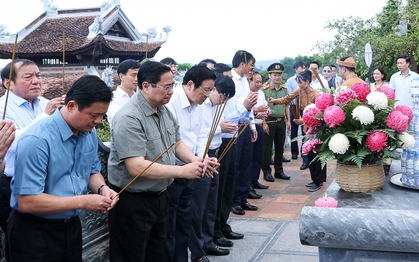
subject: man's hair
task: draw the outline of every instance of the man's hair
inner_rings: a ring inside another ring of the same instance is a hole
[[[253,60],[253,63],[257,62],[256,61],[252,54],[244,50],[238,50],[235,54],[232,60],[232,64],[233,68],[235,68],[239,67],[242,62],[246,64]]]
[[[166,65],[172,65],[170,64],[177,65],[176,61],[172,58],[168,57],[163,59],[159,62]]]
[[[300,61],[296,61],[293,65],[293,69],[296,69],[300,67],[304,67],[306,65],[304,63]]]
[[[126,75],[129,69],[139,69],[141,65],[140,64],[137,60],[131,59],[127,59],[120,63],[117,69],[117,73],[118,75],[121,73],[125,75]]]
[[[331,65],[327,64],[325,64],[324,66],[323,64],[323,69],[326,67],[330,67],[331,70]]]
[[[16,68],[16,64],[19,63],[21,64],[19,68],[19,69],[26,66],[30,65],[34,65],[37,66],[35,62],[31,60],[25,59],[15,59],[13,68],[12,77],[11,81],[14,82],[16,81],[17,71],[18,71]],[[3,87],[6,88],[7,88],[4,83],[5,81],[5,79],[9,79],[11,64],[11,62],[4,67],[1,73],[1,78]]]
[[[337,69],[336,65],[332,64],[329,66],[332,68],[336,68]]]
[[[208,63],[210,63],[214,65],[218,64],[216,63],[217,62],[212,59],[205,59],[201,61],[198,65],[203,65],[207,66]]]
[[[347,71],[351,72],[355,72],[355,68],[348,67],[340,65],[338,65],[340,69],[342,66],[342,68],[346,68]]]
[[[202,82],[209,79],[216,81],[216,76],[214,72],[209,69],[205,66],[196,65],[196,66],[191,67],[185,74],[182,85],[186,85],[190,80],[194,83],[195,87],[195,89],[200,87],[202,83]]]
[[[142,64],[141,68],[138,72],[137,76],[138,86],[141,91],[143,89],[142,84],[143,82],[147,82],[151,84],[155,84],[159,82],[161,80],[161,76],[166,73],[169,72],[171,73],[171,68],[166,65],[162,63],[153,61],[148,61],[143,64]]]
[[[217,74],[223,74],[224,72],[231,71],[231,67],[226,64],[222,63],[218,63],[214,66],[213,71]]]
[[[315,61],[311,61],[310,63],[309,61],[309,65],[314,64],[315,64],[319,67],[317,68],[320,68],[320,66],[319,62]]]
[[[312,72],[310,70],[306,70],[301,72],[296,76],[296,78],[297,82],[301,80],[302,81],[304,82],[309,81],[310,84],[312,80]]]
[[[65,99],[65,104],[72,100],[76,101],[78,105],[78,110],[81,111],[86,107],[90,107],[93,103],[98,102],[110,102],[112,99],[112,92],[110,88],[106,84],[106,83],[97,76],[91,75],[85,75],[76,80],[68,92]]]
[[[396,61],[399,59],[405,59],[406,63],[410,63],[409,64],[411,63],[410,58],[410,56],[406,54],[402,55],[401,55],[397,57]]]
[[[225,75],[219,74],[216,79],[215,83],[215,87],[217,90],[219,94],[223,94],[229,98],[233,97],[235,94],[235,86],[234,82],[230,77]]]

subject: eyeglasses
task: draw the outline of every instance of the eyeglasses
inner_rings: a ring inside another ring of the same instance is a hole
[[[199,87],[204,93],[204,95],[208,96],[212,94],[214,92],[214,88],[211,90],[206,90],[200,86]]]
[[[323,70],[323,72],[331,73],[330,72],[332,71],[328,70]]]
[[[156,87],[158,87],[164,89],[166,91],[170,90],[168,89],[172,89],[174,88],[174,84],[176,83],[174,83],[163,86],[158,85],[153,83],[151,83],[151,86]]]

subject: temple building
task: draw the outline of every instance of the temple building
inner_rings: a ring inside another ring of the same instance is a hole
[[[18,32],[18,40],[15,58],[34,60],[40,68],[44,83],[49,83],[48,76],[54,74],[53,78],[62,78],[63,54],[65,52],[65,77],[73,77],[69,74],[88,74],[101,76],[106,68],[115,70],[119,63],[127,59],[133,59],[141,61],[146,58],[153,58],[166,41],[171,30],[169,26],[163,28],[164,34],[157,34],[156,29],[148,29],[146,33],[140,34],[122,10],[117,0],[103,3],[101,7],[63,10],[51,5],[52,1],[48,0],[40,0],[44,5],[44,12],[38,17]],[[0,59],[11,59],[16,35],[10,35],[2,31],[0,35]],[[72,82],[65,81],[67,90]],[[51,88],[46,85],[46,89]]]

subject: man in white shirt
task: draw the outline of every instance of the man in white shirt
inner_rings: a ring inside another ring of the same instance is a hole
[[[313,73],[312,76],[312,81],[310,85],[311,87],[315,89],[321,93],[324,92],[323,88],[321,84],[321,83],[323,84],[324,88],[329,89],[328,81],[320,74],[319,73],[319,68],[320,66],[318,62],[316,61],[311,61],[309,64],[309,70]],[[319,75],[320,79],[320,81],[319,80],[314,73],[315,70]]]
[[[54,113],[55,109],[59,106],[64,105],[65,95],[49,100],[41,97],[41,86],[40,71],[37,65],[33,61],[25,59],[16,59],[14,63],[12,78],[10,82],[9,76],[11,68],[11,62],[4,67],[1,74],[2,82],[4,87],[10,87],[7,108],[5,108],[6,96],[0,97],[0,116],[6,111],[5,119],[13,121],[16,128],[15,134],[15,138],[8,151],[5,157],[5,165],[4,174],[0,175],[0,225],[5,233],[7,242],[7,220],[11,211],[10,202],[10,183],[15,171],[15,155],[17,142],[24,131],[26,131],[27,127],[40,120]],[[6,261],[8,261],[9,251],[6,241]]]
[[[390,87],[395,90],[396,98],[397,101],[395,105],[403,104],[413,108],[413,105],[410,91],[412,79],[415,77],[419,77],[419,75],[409,69],[410,63],[410,57],[407,55],[402,55],[397,58],[397,66],[400,71],[393,74],[390,79]]]
[[[106,113],[109,124],[111,125],[113,118],[118,110],[133,96],[138,86],[137,78],[137,74],[140,67],[140,63],[136,60],[131,59],[127,59],[120,63],[117,69],[117,73],[120,80],[120,84],[113,93],[113,98],[109,106],[107,113]]]
[[[205,129],[203,118],[203,109],[201,105],[214,90],[215,75],[211,70],[204,66],[195,66],[187,71],[183,79],[182,87],[175,89],[172,97],[167,105],[167,107],[171,112],[179,125],[180,136],[182,140],[189,148],[193,154],[202,160],[208,135]],[[195,181],[176,177],[173,182],[168,188],[168,192],[170,197],[169,208],[169,220],[164,261],[188,261],[188,248],[191,231],[191,224],[202,223],[202,221],[193,221],[191,212],[196,210],[194,206],[195,201],[190,200],[193,196]],[[217,160],[214,158],[205,157],[205,162],[207,165],[207,173],[211,178],[213,174],[208,174],[211,167],[218,166]],[[176,164],[180,166],[185,164],[177,159]],[[199,234],[202,232],[193,232]],[[197,260],[202,257],[196,257]]]

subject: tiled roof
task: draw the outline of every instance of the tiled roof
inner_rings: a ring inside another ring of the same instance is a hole
[[[79,51],[89,47],[95,39],[95,38],[88,39],[89,31],[89,26],[93,23],[96,16],[90,16],[58,17],[52,17],[48,18],[37,28],[18,42],[17,54],[29,54],[62,53],[63,49],[62,41],[63,39],[63,28],[66,32],[66,53],[78,52]],[[125,52],[146,52],[146,42],[136,43],[130,41],[122,40],[106,39],[106,34],[103,39],[104,44],[114,51]],[[13,50],[13,43],[0,43],[0,53],[7,53],[11,54]],[[164,42],[156,42],[147,44],[147,49],[150,53],[154,50],[159,48]]]

